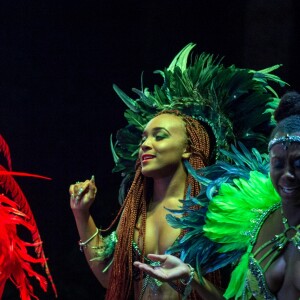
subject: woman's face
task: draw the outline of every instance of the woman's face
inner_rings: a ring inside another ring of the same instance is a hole
[[[181,118],[175,115],[169,114],[161,114],[161,115],[154,117],[147,125],[143,133],[139,154],[139,156],[141,163],[143,176],[152,177],[165,177],[174,174],[177,169],[182,166],[182,159],[190,157],[190,153],[187,152],[187,147],[188,145],[185,124]]]
[[[275,145],[271,148],[270,155],[270,174],[272,182],[276,190],[279,194],[283,202],[300,202],[300,143],[294,142],[287,147],[281,143]],[[292,134],[299,136],[300,133]],[[279,134],[276,138],[280,138]]]

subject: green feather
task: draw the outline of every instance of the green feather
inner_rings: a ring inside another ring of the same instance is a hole
[[[115,164],[117,164],[119,160],[118,154],[117,156],[115,149],[114,148],[112,137],[112,133],[110,136],[110,144],[111,150]]]
[[[142,117],[138,114],[137,113],[130,110],[126,110],[124,114],[124,115],[128,122],[128,124],[136,126],[136,128],[142,131],[144,128],[146,124],[143,122],[145,121],[143,117]]]
[[[196,44],[190,43],[184,47],[175,57],[171,63],[168,68],[168,70],[173,71],[177,65],[181,70],[186,70],[187,60],[191,50],[196,46]]]
[[[133,92],[137,95],[137,99],[132,99],[117,86],[113,85],[115,91],[128,108],[125,113],[125,117],[131,126],[127,131],[121,131],[117,136],[118,143],[115,144],[113,155],[118,154],[118,164],[125,166],[128,171],[130,163],[133,171],[136,163],[131,159],[136,156],[136,148],[128,145],[137,145],[144,127],[157,113],[167,109],[176,109],[199,120],[211,128],[216,144],[213,155],[215,159],[222,159],[221,148],[228,149],[228,144],[235,144],[239,140],[250,143],[257,139],[261,152],[267,151],[264,137],[269,134],[274,124],[273,113],[278,104],[279,99],[274,88],[270,83],[282,86],[285,82],[271,72],[278,69],[281,65],[275,65],[260,71],[238,68],[233,65],[225,67],[222,62],[222,58],[206,53],[195,56],[191,60],[191,51],[195,48],[195,43],[188,43],[175,57],[167,68],[155,71],[155,75],[159,75],[159,84],[155,84],[152,88],[144,87],[143,76],[141,76],[141,89],[132,88]],[[121,134],[129,134],[136,137],[134,143],[122,137]]]
[[[113,84],[113,88],[117,94],[121,99],[128,107],[130,109],[135,112],[139,112],[136,109],[136,104],[134,100],[128,96],[115,84]]]

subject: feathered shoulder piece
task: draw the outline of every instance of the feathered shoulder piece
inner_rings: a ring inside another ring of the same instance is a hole
[[[136,100],[131,98],[114,84],[113,88],[126,105],[125,117],[129,124],[118,131],[115,143],[111,142],[111,146],[115,163],[114,172],[121,172],[125,175],[133,173],[142,131],[149,120],[162,110],[178,110],[199,120],[211,133],[216,144],[212,159],[223,157],[220,149],[228,149],[228,145],[235,144],[237,140],[247,144],[255,142],[257,148],[262,151],[267,143],[266,136],[272,126],[272,113],[279,101],[276,91],[271,87],[273,83],[284,85],[285,83],[277,76],[271,73],[279,67],[279,64],[260,71],[238,68],[233,65],[226,67],[222,64],[222,60],[211,54],[203,53],[198,56],[192,57],[191,52],[195,45],[190,43],[179,52],[167,68],[154,72],[162,76],[161,84],[156,85],[151,89],[143,86],[139,89],[132,89],[137,96]]]
[[[219,161],[215,164],[197,172],[187,165],[195,177],[202,185],[200,196],[182,201],[182,206],[180,210],[170,210],[171,214],[167,215],[167,219],[170,225],[175,228],[181,228],[187,232],[181,240],[170,249],[168,253],[182,252],[181,259],[194,265],[198,268],[199,274],[206,274],[236,261],[246,252],[255,231],[255,227],[273,205],[280,203],[280,199],[271,182],[268,173],[268,155],[262,155],[254,148],[250,153],[240,142],[241,152],[232,145],[232,152],[222,151],[233,164]],[[185,214],[184,218],[176,217],[176,214]],[[198,210],[193,210],[194,205],[202,207]]]
[[[4,157],[1,157],[3,161],[0,165],[0,264],[0,297],[1,299],[7,280],[11,280],[19,290],[21,300],[28,300],[32,298],[38,299],[35,295],[32,285],[29,278],[35,278],[38,282],[43,290],[47,291],[47,279],[36,270],[39,265],[45,270],[46,275],[52,286],[56,297],[56,289],[51,276],[44,253],[40,236],[32,211],[26,198],[13,176],[27,176],[50,179],[42,176],[12,171],[11,161],[9,147],[0,134],[0,154]],[[27,236],[29,235],[25,232],[29,232],[32,241],[28,241],[22,238],[21,233]]]

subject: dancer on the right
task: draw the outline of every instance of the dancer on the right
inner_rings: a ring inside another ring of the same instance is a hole
[[[170,216],[169,221],[173,226],[182,226],[191,230],[190,236],[176,245],[173,250],[186,250],[181,260],[171,255],[150,256],[150,258],[161,262],[159,268],[154,268],[135,261],[135,265],[150,275],[162,281],[176,280],[176,275],[184,263],[188,263],[198,268],[197,274],[205,274],[231,263],[233,269],[227,291],[220,291],[218,298],[215,287],[206,280],[195,276],[192,283],[204,299],[259,299],[300,300],[300,95],[295,92],[289,92],[284,95],[274,115],[277,125],[273,131],[269,144],[269,158],[261,155],[254,149],[251,154],[242,146],[242,153],[233,148],[233,153],[227,153],[234,160],[235,165],[219,163],[207,168],[197,179],[206,187],[197,199],[192,199],[193,203],[201,203],[203,208],[198,211],[189,211],[189,203],[185,203],[181,211],[188,214],[183,225],[179,220]],[[195,281],[202,282],[202,286],[194,284]],[[215,173],[218,178],[213,179]]]

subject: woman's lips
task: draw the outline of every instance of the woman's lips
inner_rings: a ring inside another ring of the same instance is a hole
[[[156,157],[153,155],[147,154],[143,154],[141,158],[142,158],[142,162],[144,162],[152,159]]]
[[[300,187],[283,187],[282,185],[281,189],[284,193],[289,194],[291,194],[300,189],[298,188]]]

